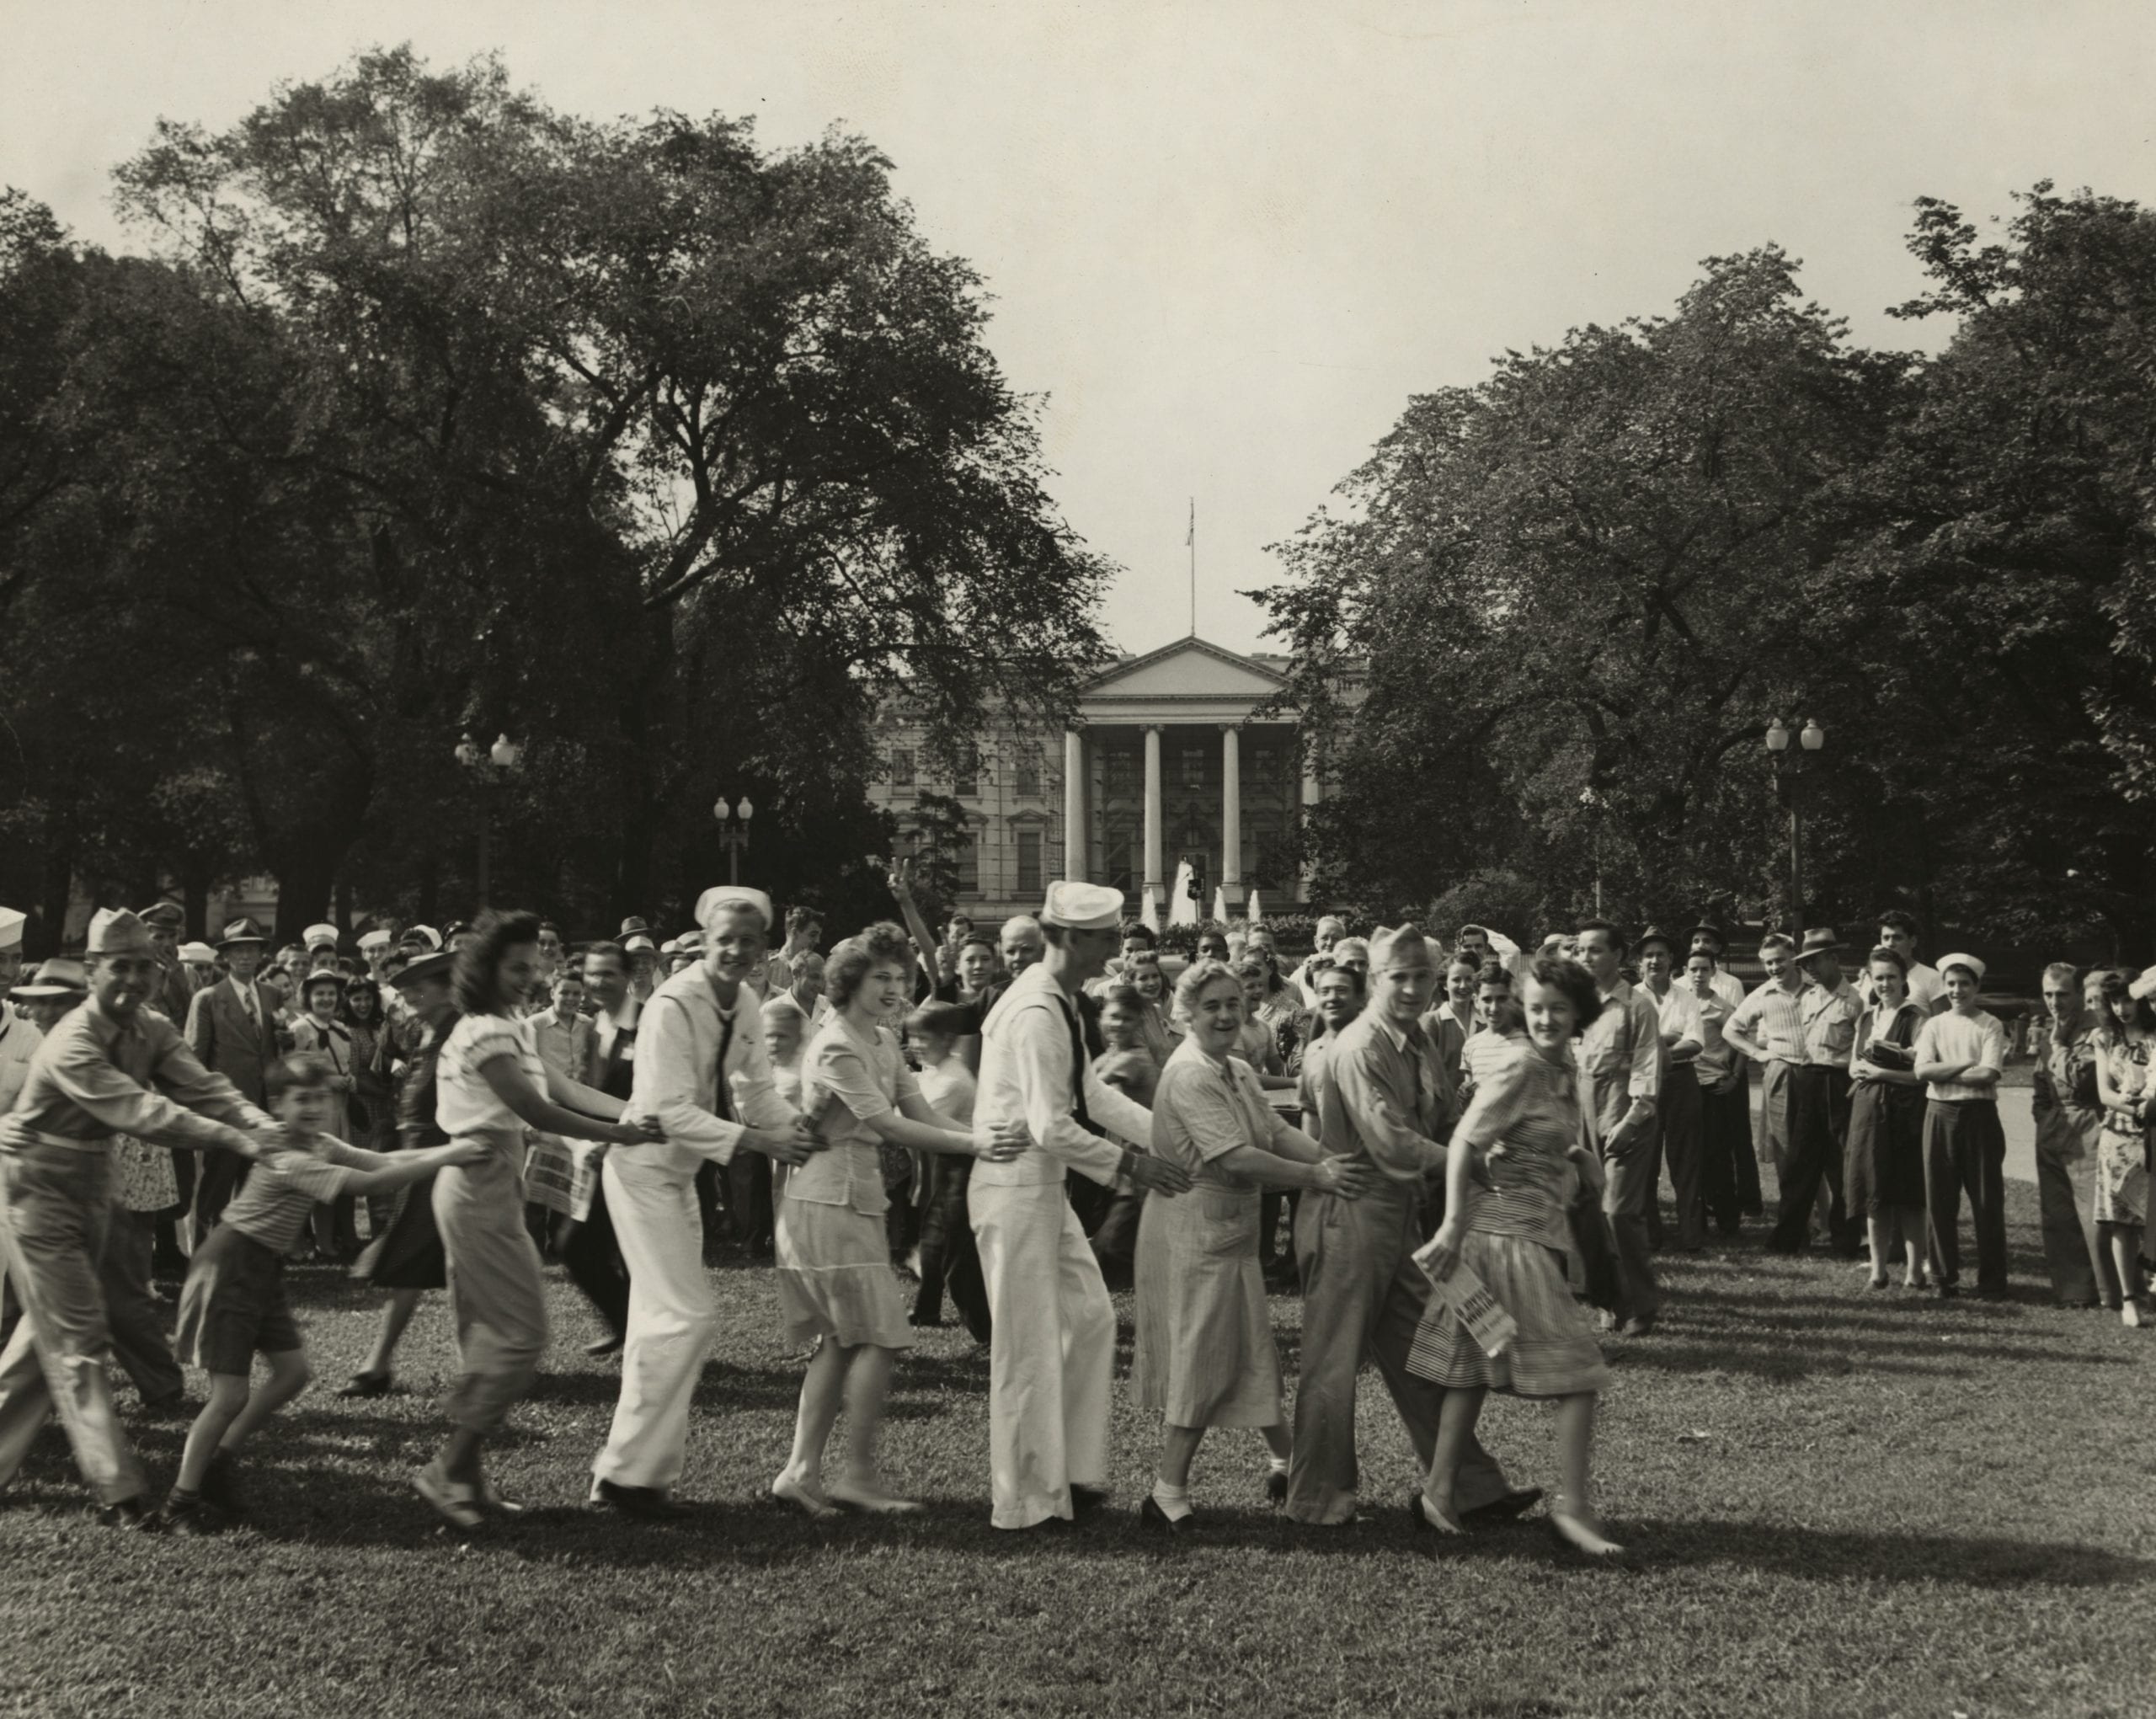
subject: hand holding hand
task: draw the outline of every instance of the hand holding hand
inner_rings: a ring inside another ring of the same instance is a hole
[[[783,1129],[751,1129],[745,1131],[743,1144],[788,1166],[799,1166],[816,1153],[825,1150],[827,1144],[811,1131],[805,1122],[798,1118]]]

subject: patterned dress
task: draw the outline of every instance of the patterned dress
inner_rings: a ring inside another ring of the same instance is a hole
[[[1406,1363],[1409,1372],[1449,1388],[1481,1386],[1524,1396],[1561,1396],[1602,1390],[1609,1376],[1584,1310],[1572,1296],[1564,1262],[1572,1238],[1565,1214],[1568,1153],[1583,1140],[1577,1068],[1568,1054],[1558,1061],[1545,1058],[1523,1036],[1504,1039],[1502,1055],[1482,1049],[1476,1097],[1452,1138],[1452,1150],[1472,1149],[1478,1154],[1460,1264],[1475,1274],[1518,1325],[1517,1335],[1500,1356],[1488,1357],[1440,1296],[1431,1298]]]
[[[2148,1179],[2148,1129],[2116,1113],[2106,1109],[2103,1130],[2099,1139],[2093,1192],[2093,1220],[2097,1222],[2137,1225],[2146,1222]],[[2110,1029],[2098,1033],[2099,1054],[2105,1060],[2112,1084],[2122,1098],[2137,1097],[2148,1089],[2151,1077],[2152,1051],[2156,1051],[2156,1040],[2132,1038]]]

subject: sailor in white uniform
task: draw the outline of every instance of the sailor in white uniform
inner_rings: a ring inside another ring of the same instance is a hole
[[[1178,1165],[1127,1150],[1088,1128],[1089,1122],[1129,1140],[1150,1139],[1150,1113],[1093,1075],[1075,998],[1118,948],[1124,899],[1120,890],[1080,883],[1051,884],[1040,922],[1047,945],[1044,958],[1017,977],[985,1023],[974,1125],[980,1140],[1006,1122],[1024,1123],[1034,1144],[1010,1162],[975,1164],[968,1198],[991,1311],[990,1428],[994,1526],[1017,1530],[1104,1503],[1115,1328],[1113,1308],[1093,1252],[1064,1190],[1067,1169],[1107,1186],[1126,1175],[1141,1189],[1168,1196],[1187,1191],[1192,1180]]]

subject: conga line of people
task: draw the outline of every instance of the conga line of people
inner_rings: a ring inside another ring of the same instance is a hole
[[[718,1223],[773,1261],[778,1334],[806,1359],[792,1449],[771,1473],[771,1497],[811,1516],[920,1509],[880,1460],[878,1433],[894,1367],[948,1297],[987,1357],[991,1523],[1031,1532],[1091,1514],[1107,1501],[1118,1283],[1135,1293],[1130,1394],[1161,1422],[1153,1481],[1135,1521],[1167,1537],[1197,1529],[1190,1476],[1208,1428],[1255,1428],[1265,1445],[1258,1497],[1315,1530],[1362,1514],[1356,1380],[1374,1361],[1422,1476],[1406,1511],[1425,1547],[1535,1505],[1476,1436],[1489,1390],[1556,1402],[1561,1461],[1548,1524],[1571,1555],[1618,1556],[1590,1492],[1594,1405],[1609,1375],[1598,1335],[1650,1338],[1664,1311],[1655,1252],[1697,1252],[1764,1215],[1757,1162],[1776,1168],[1780,1199],[1765,1245],[1865,1257],[1868,1287],[1961,1293],[1960,1205],[1972,1209],[1976,1295],[2004,1293],[2003,1026],[1979,1001],[1985,964],[1966,953],[1923,964],[1907,916],[1888,915],[1856,974],[1832,931],[1764,941],[1764,985],[1746,993],[1711,923],[1678,938],[1592,920],[1529,954],[1484,926],[1462,926],[1450,953],[1412,923],[1352,940],[1335,920],[1290,973],[1265,927],[1212,932],[1174,977],[1116,889],[1063,881],[993,939],[959,920],[931,930],[901,868],[891,878],[901,916],[822,951],[813,912],[778,916],[759,889],[707,889],[690,932],[661,944],[640,920],[573,954],[552,923],[520,911],[360,938],[364,968],[315,935],[264,969],[267,938],[250,920],[227,927],[214,964],[179,954],[172,913],[99,911],[81,960],[52,959],[19,984],[21,916],[0,911],[0,1248],[16,1321],[0,1354],[0,1487],[55,1416],[109,1524],[200,1535],[247,1514],[241,1457],[312,1376],[283,1273],[292,1257],[339,1258],[387,1295],[375,1348],[342,1396],[392,1390],[398,1343],[430,1291],[446,1289],[458,1351],[442,1446],[412,1481],[428,1508],[463,1531],[521,1513],[483,1465],[486,1447],[538,1377],[550,1341],[542,1264],[551,1251],[593,1303],[622,1381],[588,1502],[637,1523],[677,1518],[696,1385],[720,1319],[707,1268]],[[2045,972],[2032,1100],[2046,1263],[2056,1299],[2143,1322],[2156,978],[2057,964]],[[120,1210],[122,1166],[159,1171],[173,1151],[195,1163],[176,1357],[164,1343],[147,1279],[155,1206]],[[161,1506],[114,1406],[115,1364],[168,1410],[181,1361],[207,1375],[207,1394]],[[1303,1316],[1292,1403],[1272,1331],[1266,1265],[1284,1216]],[[1757,1150],[1746,1063],[1763,1067]]]

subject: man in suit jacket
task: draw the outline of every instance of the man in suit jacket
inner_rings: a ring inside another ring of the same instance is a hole
[[[232,976],[195,993],[187,1010],[185,1035],[189,1049],[207,1069],[228,1079],[248,1103],[259,1107],[264,1102],[266,1075],[277,1057],[277,998],[255,978],[267,940],[259,924],[244,917],[228,926],[217,942]],[[198,1178],[189,1222],[190,1244],[200,1245],[243,1180],[248,1164],[232,1153],[205,1154]]]

